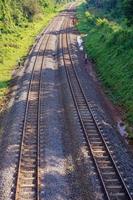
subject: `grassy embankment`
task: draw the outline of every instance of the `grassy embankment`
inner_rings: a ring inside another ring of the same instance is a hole
[[[133,31],[132,27],[129,27],[125,24],[119,20],[119,22],[109,18],[104,15],[101,11],[91,7],[87,11],[84,3],[77,8],[77,15],[79,22],[77,26],[80,32],[88,35],[84,37],[85,45],[86,50],[89,56],[95,60],[96,64],[96,69],[99,76],[104,86],[107,91],[109,96],[113,101],[116,104],[122,107],[124,112],[124,117],[129,126],[132,126],[133,122]],[[129,131],[129,137],[133,137],[133,134],[130,128]]]
[[[34,9],[36,13],[35,12],[31,19],[31,17],[23,16],[21,16],[25,14],[22,13],[22,7],[21,9],[19,4],[18,6],[15,1],[14,1],[16,5],[18,7],[15,12],[12,8],[11,13],[6,12],[5,17],[6,19],[2,21],[0,15],[0,69],[0,110],[3,109],[4,100],[8,91],[8,87],[12,76],[12,71],[15,67],[26,55],[30,47],[34,42],[35,41],[35,37],[48,23],[64,6],[64,4],[56,5],[56,9],[52,1],[49,5],[42,9],[40,5],[39,10],[40,8],[42,12],[38,11],[38,6],[37,8],[33,7],[32,9]],[[14,12],[16,13],[15,19],[18,18],[19,24],[16,25],[12,16],[8,15]],[[10,7],[8,4],[8,8],[4,8],[9,11],[10,11]],[[31,6],[33,5],[29,5],[27,6]]]

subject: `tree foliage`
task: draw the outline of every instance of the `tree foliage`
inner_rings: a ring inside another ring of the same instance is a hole
[[[123,7],[124,13],[128,20],[130,24],[133,24],[133,0],[124,0],[123,3]]]
[[[88,4],[93,4],[95,7],[104,9],[108,11],[110,11],[114,13],[115,13],[116,16],[121,15],[125,16],[127,19],[129,24],[133,24],[133,0],[87,0]]]
[[[95,6],[99,8],[103,8],[109,10],[115,7],[116,7],[117,1],[118,0],[92,0],[88,1],[88,4],[90,2],[91,3],[95,5]]]
[[[54,9],[55,4],[61,2],[58,0],[18,0],[0,0],[0,31],[3,32],[12,32],[16,26],[25,26],[26,22],[31,21],[34,19],[34,16],[44,12],[47,7],[51,8],[53,7]]]

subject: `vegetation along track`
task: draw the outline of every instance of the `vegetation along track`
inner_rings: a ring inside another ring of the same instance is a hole
[[[67,31],[65,31],[60,34],[60,45],[62,49],[62,55],[68,82],[69,84],[74,103],[77,113],[81,128],[85,138],[90,159],[94,167],[94,170],[97,175],[100,184],[101,192],[102,199],[115,200],[131,200],[132,198],[124,179],[121,175],[119,168],[111,153],[110,149],[108,147],[106,139],[104,136],[104,131],[101,126],[97,118],[96,114],[91,103],[87,98],[81,85],[80,80],[76,71],[76,66],[74,57],[74,53],[72,48],[69,30],[71,26],[71,20],[67,19],[64,23],[62,28]]]
[[[37,200],[40,199],[40,193],[39,188],[40,184],[39,177],[39,167],[40,147],[39,142],[40,144],[39,138],[40,138],[39,134],[40,102],[40,96],[41,77],[42,68],[44,63],[44,58],[45,52],[47,49],[49,39],[50,41],[50,36],[49,32],[57,23],[56,18],[51,25],[47,28],[40,40],[37,44],[39,49],[35,51],[36,55],[34,62],[33,67],[31,78],[29,85],[29,88],[27,96],[27,101],[26,105],[24,122],[23,126],[22,137],[20,147],[19,158],[17,174],[14,199],[16,200],[25,199],[33,200],[33,199]]]

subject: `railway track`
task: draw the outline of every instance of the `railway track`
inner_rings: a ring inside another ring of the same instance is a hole
[[[25,64],[26,68],[25,69],[25,73],[31,73],[30,78],[29,86],[27,96],[26,105],[23,124],[22,134],[20,148],[17,168],[16,179],[16,186],[15,184],[13,199],[16,200],[38,200],[41,198],[40,191],[41,186],[40,179],[41,174],[40,171],[40,160],[41,146],[40,141],[42,136],[41,135],[40,129],[41,124],[40,120],[41,116],[41,101],[43,93],[42,91],[44,84],[42,84],[43,80],[42,72],[45,60],[45,58],[47,55],[48,44],[50,40],[51,34],[56,27],[57,29],[59,21],[61,21],[62,14],[53,20],[53,22],[41,33],[39,38],[29,53],[29,58]],[[32,70],[27,70],[29,65],[32,65]],[[69,10],[72,6],[71,4]],[[45,54],[46,51],[46,56]]]
[[[24,199],[39,200],[40,198],[40,179],[39,175],[40,151],[40,136],[39,129],[40,101],[41,95],[40,91],[41,83],[41,74],[43,66],[44,60],[45,51],[47,50],[48,43],[50,39],[50,34],[47,33],[57,24],[56,19],[48,28],[40,40],[37,45],[38,46],[38,50],[36,50],[36,57],[35,57],[33,66],[32,73],[27,96],[27,100],[26,104],[25,115],[23,126],[22,136],[21,140],[19,158],[17,169],[16,185],[14,199],[17,200]]]
[[[132,197],[124,180],[115,161],[107,144],[106,138],[104,138],[104,132],[96,116],[96,111],[94,111],[91,102],[87,98],[81,85],[80,80],[76,71],[76,67],[70,40],[70,34],[67,30],[71,27],[70,23],[70,19],[66,19],[66,20],[63,26],[64,33],[60,33],[60,48],[62,48],[62,55],[66,73],[67,78],[72,96],[77,113],[80,124],[81,129],[84,134],[85,139],[89,154],[94,167],[94,170],[97,175],[100,182],[100,186],[102,193],[102,199],[115,200],[132,200]]]

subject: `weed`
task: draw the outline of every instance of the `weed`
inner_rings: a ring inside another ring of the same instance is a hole
[[[112,96],[112,100],[116,103],[124,108],[125,112],[125,117],[129,124],[133,124],[133,31],[130,27],[123,25],[123,23],[108,20],[105,16],[101,16],[101,13],[99,14],[91,10],[90,12],[85,10],[85,5],[80,5],[77,11],[77,15],[79,22],[77,26],[80,32],[88,35],[84,38],[86,51],[90,57],[96,61],[96,68],[101,80],[108,92]]]
[[[2,103],[2,99],[4,99],[6,94],[8,90],[9,83],[11,79],[12,75],[12,71],[15,67],[20,61],[22,57],[25,57],[29,49],[35,41],[35,38],[38,33],[48,24],[49,20],[55,16],[63,7],[61,4],[61,6],[57,6],[57,9],[54,8],[54,4],[50,3],[51,7],[47,7],[44,9],[45,13],[40,13],[36,10],[37,8],[38,7],[31,6],[31,11],[36,12],[34,16],[32,21],[24,21],[23,26],[21,26],[17,24],[17,27],[12,21],[13,26],[9,28],[8,25],[6,28],[5,26],[1,21],[2,17],[0,12],[0,30],[1,28],[0,37],[0,107]],[[18,15],[15,10],[14,14]],[[16,20],[15,18],[15,24],[16,22],[17,18]],[[44,2],[43,0],[41,1]]]

